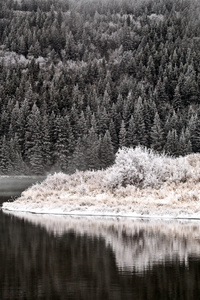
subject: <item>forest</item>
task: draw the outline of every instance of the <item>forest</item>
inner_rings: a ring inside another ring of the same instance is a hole
[[[70,174],[78,170],[95,170],[104,169],[113,164],[116,152],[121,148],[143,146],[175,157],[200,152],[200,2],[196,0],[43,0],[0,0],[0,174],[34,174],[38,175],[58,171]]]

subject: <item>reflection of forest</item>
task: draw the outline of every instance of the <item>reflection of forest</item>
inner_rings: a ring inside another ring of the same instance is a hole
[[[171,293],[175,295],[173,299],[197,299],[198,286],[200,277],[200,263],[194,262],[191,256],[200,256],[200,244],[198,240],[200,233],[200,227],[195,223],[164,222],[158,221],[153,222],[125,219],[105,219],[61,217],[42,215],[20,214],[21,220],[13,215],[0,215],[0,225],[2,242],[0,246],[0,299],[153,299],[169,299]],[[186,266],[179,262],[187,262]],[[138,276],[138,271],[144,271]],[[168,259],[166,266],[164,261]],[[171,265],[169,261],[174,261]]]
[[[50,233],[52,233],[56,236],[61,236],[68,232],[72,232],[81,236],[85,235],[94,238],[103,238],[108,246],[113,250],[117,265],[122,271],[130,271],[134,270],[140,272],[150,268],[154,265],[160,262],[177,260],[182,263],[187,264],[189,256],[200,256],[200,227],[197,222],[164,221],[146,221],[122,218],[118,219],[86,217],[81,218],[66,216],[40,215],[21,213],[15,213],[18,217],[45,228]]]

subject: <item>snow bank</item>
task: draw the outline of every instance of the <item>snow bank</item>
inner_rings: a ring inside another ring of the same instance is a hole
[[[20,198],[13,202],[3,203],[3,209],[19,211],[26,211],[38,213],[99,215],[134,216],[141,216],[145,217],[156,216],[179,218],[200,218],[200,203],[199,199],[200,179],[200,154],[194,154],[184,157],[174,158],[164,155],[159,155],[151,150],[141,147],[134,148],[136,149],[128,148],[121,149],[117,154],[115,164],[111,167],[105,170],[97,171],[77,172],[71,175],[59,173],[49,176],[41,184],[37,184],[23,192]]]
[[[122,218],[73,217],[67,216],[41,215],[17,212],[12,212],[11,214],[40,227],[45,228],[47,232],[60,237],[69,232],[81,236],[91,237],[104,240],[105,246],[111,248],[114,254],[117,267],[123,271],[130,271],[143,272],[154,267],[160,263],[178,261],[183,264],[187,265],[190,257],[199,257],[200,253],[200,242],[199,244],[200,229],[199,222],[195,221],[185,222],[187,221],[163,221],[159,220],[153,221]]]

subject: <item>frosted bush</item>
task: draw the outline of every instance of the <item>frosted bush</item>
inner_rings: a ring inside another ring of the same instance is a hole
[[[60,173],[56,173],[53,175],[49,175],[45,181],[32,187],[27,191],[27,195],[34,192],[39,198],[39,195],[44,195],[48,196],[57,191],[67,194],[83,196],[90,196],[95,197],[95,195],[104,193],[116,195],[120,194],[126,196],[134,194],[135,189],[150,187],[156,188],[161,186],[164,182],[171,183],[185,182],[192,177],[192,183],[194,179],[194,169],[189,162],[188,157],[174,158],[167,156],[163,154],[161,155],[151,150],[141,147],[134,148],[123,148],[118,151],[114,165],[105,170],[93,171],[85,171],[87,172],[78,171],[71,175]]]
[[[49,175],[45,181],[43,183],[44,186],[48,186],[52,188],[52,189],[57,188],[57,189],[61,189],[67,185],[70,179],[70,176],[60,172],[61,173],[56,173],[53,175]]]
[[[107,187],[112,189],[121,186],[125,187],[128,185],[134,185],[140,187],[154,187],[158,186],[164,182],[177,181],[186,181],[189,176],[191,175],[190,166],[186,159],[182,158],[178,159],[172,158],[163,154],[160,155],[149,149],[142,147],[136,147],[135,149],[131,148],[124,148],[119,150],[116,156],[115,164],[107,170],[104,183]]]

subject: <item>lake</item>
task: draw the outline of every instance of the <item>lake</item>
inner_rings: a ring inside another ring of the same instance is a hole
[[[0,211],[0,299],[85,299],[108,299],[112,300],[125,299],[149,300],[186,299],[199,299],[200,291],[200,221],[144,220],[124,218],[73,217],[4,212]],[[16,189],[10,182],[9,187],[10,192],[14,197],[14,191],[20,192],[20,183]],[[5,184],[1,202],[10,196]]]

